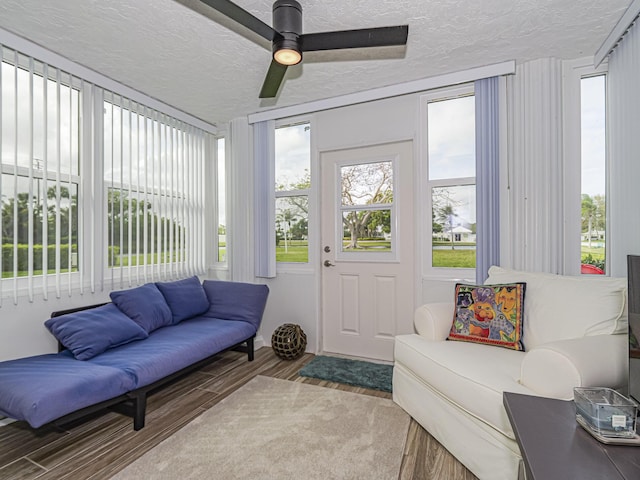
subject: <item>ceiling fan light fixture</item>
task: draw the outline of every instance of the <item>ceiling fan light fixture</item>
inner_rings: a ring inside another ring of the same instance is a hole
[[[296,65],[302,61],[302,52],[298,43],[300,34],[302,33],[302,9],[300,4],[295,0],[276,0],[273,6],[273,19],[274,29],[278,32],[278,36],[273,40],[272,48],[274,60],[282,65],[289,66]]]
[[[258,98],[275,98],[284,79],[288,67],[302,62],[303,52],[406,45],[408,36],[409,25],[402,25],[333,31],[304,34],[302,27],[302,7],[297,0],[275,0],[272,10],[272,27],[237,5],[231,0],[199,0],[223,15],[245,27],[272,43],[272,59]]]
[[[274,52],[273,58],[280,64],[284,65],[289,66],[295,65],[301,62],[302,56],[300,52],[294,49],[287,48],[283,48]]]

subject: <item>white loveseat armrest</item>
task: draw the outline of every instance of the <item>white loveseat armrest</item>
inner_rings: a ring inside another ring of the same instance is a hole
[[[446,339],[450,331],[453,320],[454,304],[450,302],[443,302],[441,303],[433,303],[425,304],[417,308],[414,315],[414,326],[417,333],[421,336],[432,341],[442,341]]]
[[[547,343],[534,348],[525,354],[522,362],[520,383],[542,396],[568,400],[573,399],[573,387],[593,387],[591,386],[618,388],[626,383],[626,367],[627,337],[623,333],[614,335],[598,335]]]

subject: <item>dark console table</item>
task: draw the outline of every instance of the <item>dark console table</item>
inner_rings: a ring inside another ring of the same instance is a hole
[[[575,420],[575,407],[573,401],[566,401],[513,393],[503,393],[503,402],[523,458],[528,480],[580,479],[615,480],[619,479],[632,480],[640,480],[640,446],[616,446],[604,445],[589,435]]]

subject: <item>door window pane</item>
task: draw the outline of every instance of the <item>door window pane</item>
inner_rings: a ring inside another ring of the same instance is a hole
[[[341,179],[342,205],[365,205],[391,203],[393,199],[393,184],[392,162],[388,162],[371,163],[345,166],[341,168]]]
[[[354,210],[343,213],[343,228],[342,251],[388,252],[392,250],[391,219],[392,215],[390,209],[382,209],[378,210]]]
[[[393,250],[393,240],[392,223],[393,211],[390,207],[393,203],[393,161],[381,161],[383,162],[364,163],[340,167],[340,174],[342,238],[342,252],[388,252]]]

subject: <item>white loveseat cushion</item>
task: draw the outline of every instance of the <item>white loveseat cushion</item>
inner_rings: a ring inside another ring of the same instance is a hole
[[[523,341],[526,351],[545,343],[594,335],[622,333],[627,332],[626,301],[626,279],[600,276],[565,276],[543,273],[524,272],[491,266],[486,284],[496,284],[520,282],[526,282]]]
[[[508,349],[464,342],[442,341],[430,341],[416,334],[396,336],[394,358],[396,363],[401,364],[419,378],[433,390],[450,402],[514,440],[514,435],[504,409],[502,395],[504,391],[533,395],[535,393],[518,383],[521,365],[525,353]]]

